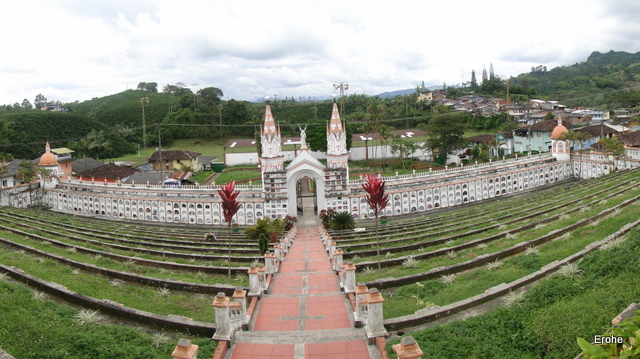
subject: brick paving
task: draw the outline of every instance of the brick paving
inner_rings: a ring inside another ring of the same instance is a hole
[[[374,346],[367,346],[364,329],[354,329],[350,304],[340,290],[338,277],[331,268],[331,263],[318,234],[319,222],[315,215],[301,216],[298,225],[298,235],[280,267],[280,271],[274,275],[269,294],[262,295],[252,331],[238,333],[229,357],[233,359],[294,358],[376,359],[381,357]],[[312,208],[305,207],[305,213],[313,213]]]

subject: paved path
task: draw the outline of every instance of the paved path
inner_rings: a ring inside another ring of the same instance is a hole
[[[354,329],[350,303],[340,291],[338,277],[332,270],[329,258],[318,235],[319,221],[313,211],[312,199],[305,199],[304,205],[305,215],[300,218],[297,225],[298,233],[278,272],[273,279],[269,294],[262,296],[252,331],[238,333],[236,343],[232,349],[230,359],[295,358],[326,358],[344,359],[379,358],[379,354],[374,347],[366,345],[366,336],[363,329]]]

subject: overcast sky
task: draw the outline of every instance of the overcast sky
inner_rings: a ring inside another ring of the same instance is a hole
[[[468,81],[474,68],[479,80],[483,67],[493,63],[496,75],[505,77],[529,71],[532,66],[545,65],[549,68],[585,61],[592,51],[640,51],[640,0],[540,0],[532,2],[492,0],[407,1],[301,0],[284,1],[206,0],[121,0],[99,1],[77,0],[14,0],[0,2],[0,104],[13,104],[26,98],[33,103],[36,95],[41,93],[50,100],[82,101],[135,88],[140,81],[157,82],[160,90],[164,85],[183,82],[193,89],[212,86],[222,89],[226,97],[251,101],[266,96],[330,97],[335,82],[349,83],[349,93],[377,94],[382,92],[414,87],[424,80],[426,85]]]

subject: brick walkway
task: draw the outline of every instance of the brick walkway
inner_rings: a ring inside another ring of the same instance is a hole
[[[343,293],[340,292],[338,277],[332,270],[329,258],[323,246],[318,233],[318,222],[315,216],[302,216],[298,224],[298,234],[289,252],[281,265],[280,270],[274,277],[269,294],[262,296],[252,331],[238,333],[230,358],[234,359],[293,358],[327,358],[344,359],[379,358],[379,354],[374,347],[366,345],[366,336],[363,329],[353,329],[351,308]],[[305,214],[314,211],[305,207]]]

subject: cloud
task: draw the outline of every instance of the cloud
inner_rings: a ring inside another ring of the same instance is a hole
[[[66,101],[84,100],[133,88],[141,81],[156,81],[161,86],[178,82],[219,87],[231,98],[251,100],[273,94],[298,97],[330,96],[333,82],[349,82],[351,93],[375,94],[384,91],[413,87],[424,80],[426,84],[456,83],[469,78],[473,68],[478,75],[493,62],[496,74],[504,77],[528,71],[533,65],[559,66],[585,60],[592,51],[638,51],[640,26],[633,17],[640,12],[640,2],[624,0],[540,0],[534,4],[522,4],[504,0],[434,2],[396,1],[281,0],[276,2],[216,0],[145,0],[133,2],[123,0],[97,1],[62,0],[42,2],[27,1],[0,3],[0,30],[4,34],[3,45],[9,55],[0,57],[0,103],[21,102],[25,97],[31,100],[41,92],[50,99]]]

